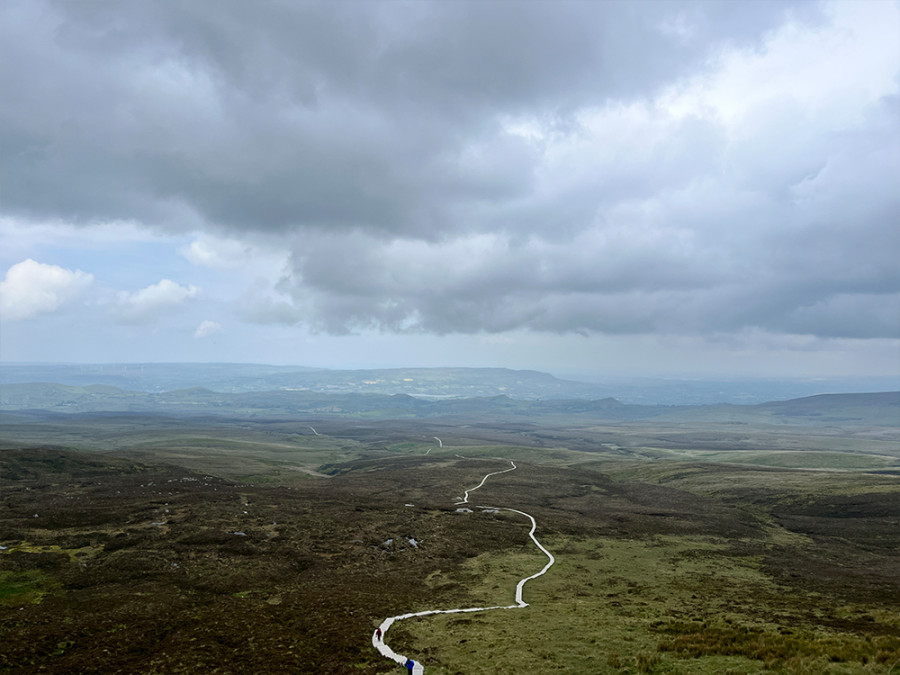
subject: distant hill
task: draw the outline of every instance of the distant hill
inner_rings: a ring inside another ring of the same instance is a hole
[[[329,393],[293,390],[231,393],[214,391],[200,387],[161,392],[136,392],[103,385],[75,386],[47,383],[5,384],[0,391],[0,411],[47,411],[72,414],[102,412],[159,413],[185,415],[227,415],[235,417],[340,416],[377,419],[426,418],[432,417],[453,418],[475,421],[562,419],[583,423],[605,420],[626,421],[654,418],[667,422],[735,423],[897,426],[900,419],[900,392],[828,395],[748,406],[721,405],[699,406],[649,406],[625,404],[613,398],[593,400],[571,399],[529,400],[500,396],[436,399],[425,399],[402,394]]]
[[[267,377],[286,373],[314,371],[315,369],[295,366],[287,367],[250,364],[189,363],[150,363],[142,364],[0,364],[0,385],[7,384],[46,382],[77,386],[104,384],[128,390],[143,391],[166,391],[197,386],[203,386],[214,390],[229,391],[242,391],[240,383],[263,380]],[[264,388],[273,389],[278,387],[270,386]]]
[[[607,378],[596,383],[560,378],[544,372],[501,368],[410,368],[342,370],[247,364],[157,363],[153,364],[0,364],[0,386],[29,383],[53,383],[71,386],[106,385],[128,391],[156,393],[200,387],[219,393],[254,393],[274,391],[304,391],[347,394],[402,394],[433,400],[456,398],[507,396],[516,400],[596,400],[615,398],[625,403],[647,405],[689,405],[723,403],[747,405],[833,392],[892,391],[900,388],[900,378],[892,377],[831,380],[701,379],[647,378]]]
[[[231,364],[108,364],[100,365],[0,365],[0,385],[43,382],[77,386],[103,384],[134,391],[161,392],[200,386],[217,392],[230,393],[260,392],[278,390],[304,390],[337,393],[405,394],[422,397],[457,398],[504,395],[519,399],[603,397],[604,393],[598,385],[559,379],[549,374],[531,370],[513,370],[502,368],[411,368],[356,370],[326,370],[296,367]]]
[[[823,422],[842,423],[865,422],[870,423],[877,417],[878,423],[900,428],[900,392],[881,392],[877,393],[842,394],[827,394],[784,401],[764,403],[756,407],[776,417],[791,418],[805,417],[819,420]]]

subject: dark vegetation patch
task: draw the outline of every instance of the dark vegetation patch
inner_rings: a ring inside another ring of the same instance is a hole
[[[743,503],[750,509],[761,513],[786,530],[809,538],[809,545],[761,544],[744,543],[744,548],[754,548],[763,560],[763,569],[781,583],[791,587],[853,601],[900,606],[900,590],[897,571],[900,567],[900,491],[884,479],[873,477],[871,490],[854,494],[823,494],[813,486],[807,493],[786,493],[772,489],[750,488],[730,489],[721,496],[728,503]]]
[[[845,601],[867,603],[877,607],[900,607],[900,594],[897,571],[900,567],[899,549],[881,554],[867,553],[858,549],[850,542],[836,542],[832,541],[812,547],[774,546],[765,553],[763,569],[780,583],[790,587],[824,595]]]
[[[778,506],[773,509],[773,515],[782,526],[792,531],[808,535],[817,545],[798,550],[775,548],[767,557],[765,570],[786,583],[837,596],[877,603],[886,601],[900,604],[900,593],[897,582],[900,565],[900,494],[896,491],[883,491],[851,496],[836,495],[816,497],[804,503]]]
[[[856,495],[826,495],[813,497],[801,503],[779,505],[773,509],[773,514],[785,528],[806,533],[816,538],[826,538],[852,540],[855,546],[872,551],[895,551],[897,530],[900,526],[900,490],[874,492]]]
[[[38,447],[25,450],[9,449],[3,450],[2,477],[3,481],[39,481],[66,480],[90,477],[100,475],[118,475],[137,474],[151,470],[146,465],[114,457],[89,457],[82,455],[75,455],[61,448],[47,447]]]

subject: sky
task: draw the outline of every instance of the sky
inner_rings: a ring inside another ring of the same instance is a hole
[[[900,375],[900,6],[895,0],[835,2],[701,0],[575,2],[530,0],[317,2],[262,0],[111,1],[15,0],[0,3],[0,362],[242,362],[330,367],[495,366],[564,373],[792,377]]]

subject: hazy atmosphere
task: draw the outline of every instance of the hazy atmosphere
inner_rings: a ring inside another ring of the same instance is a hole
[[[333,367],[494,366],[576,372],[816,377],[900,375],[900,122],[900,4],[894,1],[808,2],[73,2],[35,0],[0,4],[0,360],[70,362],[228,361]]]

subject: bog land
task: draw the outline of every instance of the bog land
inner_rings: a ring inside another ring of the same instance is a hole
[[[518,470],[491,477],[472,501],[525,511],[538,522],[538,536],[558,562],[525,588],[526,610],[423,617],[396,623],[390,630],[391,647],[424,663],[427,673],[764,673],[900,673],[900,396],[896,393],[815,397],[753,406],[630,406],[611,399],[535,401],[498,397],[429,402],[407,396],[297,392],[125,391],[112,386],[3,385],[0,438],[0,668],[12,672],[264,672],[401,673],[371,647],[370,635],[384,617],[429,609],[513,604],[516,581],[541,569],[547,558],[528,539],[530,523],[508,510],[460,512],[453,503],[487,472],[516,464]]]

